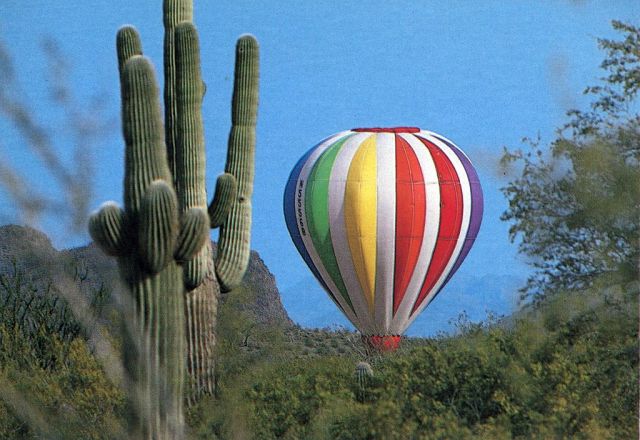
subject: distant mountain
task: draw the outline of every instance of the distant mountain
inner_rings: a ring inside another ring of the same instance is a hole
[[[35,281],[42,280],[60,268],[59,252],[54,249],[50,240],[45,234],[33,228],[14,225],[0,226],[0,274],[12,273],[16,269],[20,269],[29,274],[29,278]]]
[[[84,295],[88,298],[97,290],[104,287],[112,291],[123,291],[115,259],[107,256],[94,244],[60,251],[55,249],[47,235],[33,228],[15,225],[0,226],[0,275],[13,275],[17,269],[36,289],[42,289],[51,284],[61,289],[70,281],[76,284]],[[250,312],[259,323],[269,324],[277,322],[289,327],[293,324],[282,305],[274,277],[256,251],[251,251],[249,265],[241,287],[251,292],[246,303],[241,306]],[[231,293],[223,295],[222,301],[228,295],[234,295]]]
[[[257,251],[251,251],[249,262],[242,284],[239,288],[243,288],[249,292],[248,301],[242,305],[243,309],[249,311],[255,321],[261,324],[280,324],[289,327],[294,325],[283,306],[280,293],[276,285],[275,277],[269,270],[260,256]],[[234,291],[222,295],[222,302],[230,295],[234,295]],[[217,251],[217,244],[212,242],[214,253]]]

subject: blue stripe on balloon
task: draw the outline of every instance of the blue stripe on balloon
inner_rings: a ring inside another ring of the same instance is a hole
[[[344,314],[344,311],[324,281],[306,249],[298,228],[296,212],[296,191],[300,174],[311,153],[326,141],[326,139],[321,142],[310,149],[297,163],[290,174],[289,178],[285,187],[283,204],[285,220],[287,227],[293,242],[301,256],[316,278],[338,307]],[[302,188],[303,192],[306,189]]]

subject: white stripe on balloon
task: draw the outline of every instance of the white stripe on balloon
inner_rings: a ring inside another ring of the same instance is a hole
[[[344,211],[344,201],[348,172],[353,158],[363,141],[372,135],[364,132],[356,134],[345,143],[338,154],[331,172],[329,188],[329,218],[332,243],[337,262],[345,285],[355,310],[358,319],[361,324],[360,330],[362,334],[375,334],[375,329],[373,318],[369,311],[368,304],[356,273],[348,240],[346,229]]]
[[[440,148],[447,156],[453,165],[458,176],[460,184],[463,200],[463,213],[460,234],[459,232],[454,250],[444,270],[432,289],[415,312],[412,314],[407,323],[407,328],[415,319],[433,299],[435,295],[442,286],[459,255],[462,249],[470,223],[471,205],[471,197],[469,179],[462,163],[454,151],[448,146],[437,138],[431,135],[430,132],[421,131],[418,136],[426,139]]]
[[[389,334],[393,308],[394,273],[395,259],[396,199],[396,180],[395,135],[391,133],[378,133],[376,137],[377,187],[376,256],[375,301],[374,317],[375,329],[376,334],[382,335]]]
[[[392,334],[402,334],[408,326],[410,315],[425,279],[433,254],[438,237],[440,217],[440,189],[435,164],[427,147],[412,134],[401,134],[413,150],[417,157],[422,173],[425,185],[425,199],[426,209],[425,222],[419,256],[405,294],[394,317],[391,328]]]

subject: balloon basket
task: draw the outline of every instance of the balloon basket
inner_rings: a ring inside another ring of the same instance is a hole
[[[393,352],[397,350],[400,344],[402,337],[401,335],[362,335],[362,340],[366,347],[371,350],[377,352]]]

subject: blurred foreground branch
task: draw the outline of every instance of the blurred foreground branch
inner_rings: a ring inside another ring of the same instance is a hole
[[[69,82],[69,67],[61,50],[53,40],[43,41],[42,50],[47,73],[44,80],[47,85],[46,109],[25,91],[17,66],[5,42],[0,39],[0,122],[5,122],[15,136],[5,136],[0,144],[0,186],[14,207],[10,216],[30,225],[34,225],[45,216],[52,215],[63,219],[68,231],[74,234],[84,232],[91,193],[93,168],[91,159],[92,147],[106,132],[111,123],[104,123],[102,99],[91,98],[89,104],[81,103],[72,91]],[[27,169],[12,166],[12,159],[25,156],[34,163]],[[46,126],[44,122],[60,115],[63,119],[56,130]],[[35,189],[43,179],[46,183],[47,191]]]

